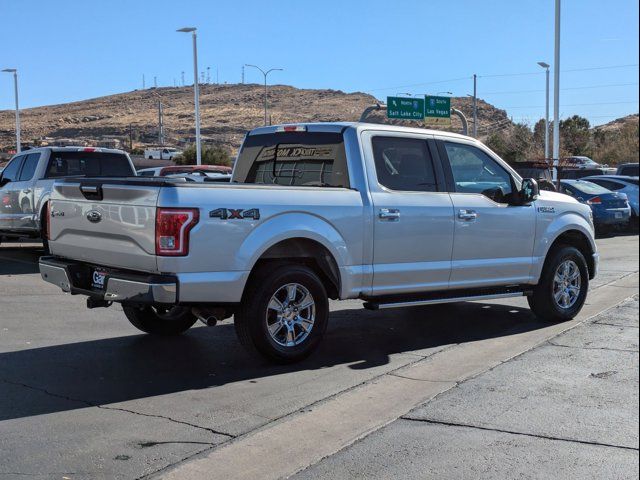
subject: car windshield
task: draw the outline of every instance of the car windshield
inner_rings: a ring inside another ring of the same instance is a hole
[[[596,195],[601,194],[610,193],[610,190],[603,187],[592,182],[586,181],[576,181],[568,184],[577,190],[583,193]]]
[[[125,154],[105,152],[69,151],[52,151],[47,170],[47,178],[52,178],[72,176],[93,177],[121,177],[136,176],[128,159]]]

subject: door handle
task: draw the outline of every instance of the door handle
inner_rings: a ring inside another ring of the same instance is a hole
[[[473,220],[477,219],[478,213],[473,210],[461,209],[458,214],[458,218],[462,220],[469,221],[473,221]]]
[[[22,192],[25,194],[27,194],[31,193],[31,189],[29,188],[25,189],[24,188]]]
[[[379,212],[379,218],[383,220],[385,220],[396,221],[400,219],[400,212],[398,209],[394,209],[382,208]]]

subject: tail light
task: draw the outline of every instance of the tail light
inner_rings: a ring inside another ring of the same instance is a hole
[[[199,221],[199,209],[170,208],[158,208],[156,214],[156,232],[155,236],[156,248],[156,255],[161,256],[186,256],[189,252],[189,234],[191,230]]]
[[[588,199],[586,203],[590,205],[600,205],[602,204],[602,200],[599,196],[595,196],[590,199]]]
[[[43,224],[43,231],[45,239],[50,240],[50,230],[51,208],[51,201],[50,201],[46,203],[46,217],[41,219],[41,221]]]

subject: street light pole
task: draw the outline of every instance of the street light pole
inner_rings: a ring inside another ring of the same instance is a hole
[[[196,165],[202,165],[201,150],[200,123],[199,96],[198,79],[197,50],[197,42],[196,27],[185,27],[176,31],[186,33],[192,33],[193,49],[194,85],[195,120],[196,138]]]
[[[473,137],[477,139],[477,76],[475,73],[473,76]]]
[[[559,96],[560,74],[560,28],[561,0],[555,0],[555,40],[554,63],[554,112],[553,135],[553,181],[558,182],[558,170],[560,151],[559,118]]]
[[[545,119],[544,125],[545,127],[545,137],[544,152],[545,162],[549,157],[549,114],[550,92],[550,87],[549,78],[550,70],[549,72],[550,65],[544,62],[538,62],[538,65],[545,69],[546,73],[546,96]]]
[[[16,152],[19,153],[21,152],[21,135],[20,118],[19,111],[18,88],[18,84],[17,69],[6,68],[2,70],[2,72],[13,73],[14,81],[15,107],[16,138]]]
[[[272,68],[266,71],[259,67],[255,65],[249,64],[245,64],[245,66],[252,67],[257,69],[263,74],[264,78],[264,125],[267,126],[268,124],[268,117],[267,110],[268,112],[267,96],[268,92],[267,91],[267,77],[270,72],[275,71],[283,71],[283,68]]]

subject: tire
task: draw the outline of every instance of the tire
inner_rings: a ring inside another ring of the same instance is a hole
[[[142,331],[153,335],[170,336],[181,334],[190,328],[198,319],[191,312],[189,308],[179,307],[175,307],[167,309],[162,309],[158,307],[152,307],[148,306],[142,307],[129,306],[123,305],[123,309],[126,316],[132,325]]]
[[[317,274],[310,267],[294,264],[270,264],[255,274],[245,290],[241,305],[235,315],[234,324],[239,341],[252,356],[259,355],[274,363],[287,364],[300,361],[308,356],[318,347],[327,328],[329,307],[326,289]]]
[[[543,320],[551,322],[563,322],[573,319],[581,310],[586,299],[589,285],[589,275],[587,263],[581,252],[573,246],[561,245],[549,252],[544,265],[539,284],[534,288],[533,295],[528,297],[529,306],[536,316]]]

